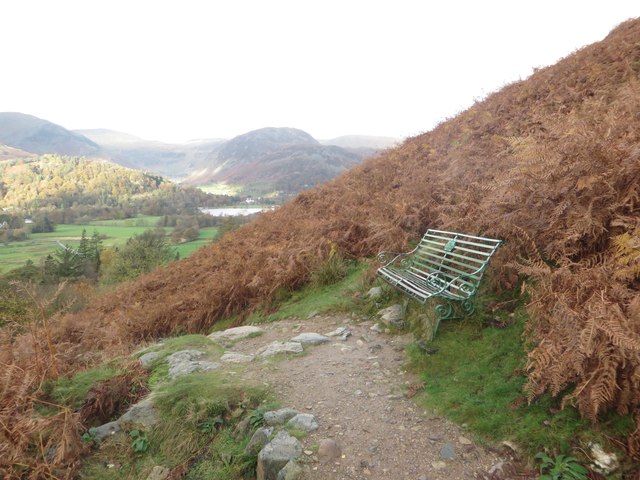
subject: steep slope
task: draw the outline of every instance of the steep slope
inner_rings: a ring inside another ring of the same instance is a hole
[[[533,346],[528,358],[529,392],[532,398],[546,390],[576,405],[584,416],[595,418],[607,409],[634,416],[638,430],[629,438],[628,451],[637,457],[640,446],[640,19],[623,23],[604,40],[579,51],[553,66],[538,71],[528,79],[508,86],[430,132],[411,139],[322,186],[307,191],[275,212],[268,213],[186,260],[167,266],[113,292],[85,311],[59,320],[54,340],[65,346],[60,358],[74,359],[66,368],[78,368],[78,352],[168,335],[173,332],[204,331],[225,316],[269,304],[282,288],[298,288],[335,249],[346,256],[369,257],[383,248],[402,249],[429,226],[505,238],[506,244],[492,262],[493,286],[516,287],[519,274],[529,295],[532,320],[527,335]],[[28,365],[31,350],[27,339],[11,348],[0,348],[0,360],[16,365]]]
[[[0,112],[0,143],[36,154],[53,153],[64,155],[98,156],[100,152],[99,146],[87,138],[48,121],[26,114],[10,112]]]
[[[264,193],[279,190],[288,193],[294,193],[332,178],[339,173],[359,163],[363,159],[363,155],[335,146],[324,146],[307,133],[301,130],[290,128],[270,128],[252,131],[234,138],[225,143],[209,157],[209,166],[194,173],[185,180],[186,184],[199,185],[210,183],[221,183],[242,185],[251,190]]]

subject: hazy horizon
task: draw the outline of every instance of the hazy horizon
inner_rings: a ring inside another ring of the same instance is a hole
[[[402,0],[394,3],[354,1],[296,2],[292,0],[225,2],[192,1],[184,3],[116,0],[108,2],[26,0],[0,3],[0,15],[8,20],[0,32],[0,41],[4,46],[3,61],[12,71],[0,79],[0,111],[14,111],[37,116],[72,130],[104,128],[167,143],[183,143],[194,139],[229,138],[266,126],[299,128],[322,140],[348,135],[364,135],[403,138],[427,131],[508,83],[528,77],[535,68],[551,65],[579,48],[604,38],[616,25],[639,14],[634,1],[613,0],[606,5],[593,1],[514,3],[497,0],[436,5],[418,1]]]

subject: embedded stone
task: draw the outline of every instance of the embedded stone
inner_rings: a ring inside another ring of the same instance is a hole
[[[300,412],[290,408],[284,408],[274,411],[265,412],[263,416],[264,422],[268,425],[272,426],[284,424],[294,417],[300,413]]]
[[[287,426],[293,428],[305,431],[310,432],[317,430],[319,426],[316,419],[314,415],[304,413],[300,413],[293,417],[287,422]]]
[[[290,342],[296,342],[304,344],[316,344],[325,343],[331,340],[327,337],[321,334],[310,332],[302,333],[292,338]]]
[[[250,362],[254,360],[254,356],[235,352],[227,352],[220,357],[220,361],[227,363],[246,363]]]
[[[264,358],[273,356],[282,353],[303,353],[303,348],[300,342],[284,342],[276,341],[258,350],[257,356]]]
[[[301,443],[294,437],[283,430],[276,435],[274,439],[265,446],[258,454],[257,471],[257,480],[278,480],[278,473],[292,460],[294,460],[301,456],[303,451]]]
[[[258,327],[254,326],[240,326],[209,334],[208,338],[215,341],[222,340],[228,340],[230,341],[242,339],[248,337],[252,335],[260,334],[264,332],[264,330]]]

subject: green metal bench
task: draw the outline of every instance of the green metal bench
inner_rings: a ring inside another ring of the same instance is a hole
[[[460,233],[429,229],[414,250],[406,253],[380,252],[377,259],[383,264],[377,271],[378,276],[411,298],[423,303],[433,297],[440,297],[446,301],[436,306],[437,317],[432,330],[433,339],[441,320],[455,318],[452,301],[456,301],[465,315],[472,314],[475,308],[475,298],[481,279],[489,261],[502,242],[501,240],[468,235]]]

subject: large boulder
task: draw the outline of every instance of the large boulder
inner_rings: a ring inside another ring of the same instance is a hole
[[[289,462],[298,458],[302,455],[303,448],[301,443],[294,437],[288,434],[286,431],[282,430],[274,437],[274,439],[263,448],[258,455],[257,472],[257,480],[278,480],[278,474]]]

